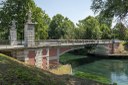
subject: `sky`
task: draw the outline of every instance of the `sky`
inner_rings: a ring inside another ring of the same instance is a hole
[[[90,15],[93,16],[94,16],[94,14],[90,8],[91,4],[91,0],[34,0],[37,6],[42,8],[42,10],[44,10],[46,14],[48,14],[51,18],[55,15],[57,14],[61,14],[66,17],[67,17],[72,21],[75,23],[79,22],[78,21],[83,19]]]

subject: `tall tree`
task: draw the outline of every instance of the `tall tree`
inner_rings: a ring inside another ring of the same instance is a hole
[[[124,24],[120,22],[121,23],[117,23],[113,29],[114,36],[112,36],[118,39],[124,40],[127,39],[127,35],[128,31],[127,33],[128,29],[124,26]]]
[[[48,30],[49,36],[49,38],[52,39],[66,39],[73,38],[74,32],[74,25],[72,21],[67,18],[66,18],[60,14],[58,14],[53,17],[49,26],[49,32]]]
[[[103,14],[99,14],[99,15],[95,17],[99,22],[101,24],[99,25],[106,24],[110,29],[112,25],[112,22],[113,18],[109,18],[105,17],[104,16]]]
[[[37,22],[36,29],[40,29],[41,31],[37,31],[39,35],[41,33],[39,32],[44,32],[44,34],[46,34],[45,38],[46,36],[47,37],[46,31],[45,29],[47,28],[43,27],[44,26],[40,24],[43,24],[44,21],[40,19],[43,19],[44,17],[43,15],[45,14],[40,8],[36,7],[36,6],[33,0],[7,0],[2,4],[3,6],[1,11],[0,9],[0,15],[3,15],[1,16],[0,16],[1,26],[2,30],[4,30],[6,36],[7,34],[6,38],[8,38],[10,25],[12,20],[13,20],[13,19],[17,21],[16,25],[17,25],[16,27],[18,31],[18,39],[23,39],[24,36],[23,35],[24,24],[26,23],[27,19],[27,14],[29,10],[31,10],[33,15],[32,18],[33,18],[33,22]],[[45,37],[44,36],[42,37],[42,36],[38,38],[43,38]],[[37,13],[37,14],[35,13],[36,11]],[[43,29],[45,31],[42,31]]]
[[[80,21],[79,22],[78,27],[84,31],[82,33],[83,34],[83,38],[85,38],[85,39],[98,39],[101,38],[102,33],[100,29],[100,25],[97,19],[91,16],[90,16]],[[84,33],[84,34],[83,33]]]
[[[38,24],[35,26],[36,30],[35,28],[36,32],[36,40],[45,39],[49,38],[48,37],[48,30],[50,22],[50,20],[51,20],[47,14],[45,14],[45,13],[41,8],[37,7],[36,7],[33,13],[33,19],[34,17],[33,21],[34,21]]]
[[[95,13],[99,13],[99,12],[103,14],[104,16],[109,17],[115,17],[113,16],[118,17],[121,19],[122,19],[127,16],[128,12],[128,0],[92,0],[92,4],[91,8]]]
[[[3,29],[6,33],[6,35],[9,35],[8,31],[9,32],[10,25],[12,20],[15,19],[17,22],[18,38],[24,37],[23,36],[24,23],[26,22],[27,16],[28,11],[31,10],[33,11],[34,7],[35,9],[35,4],[33,0],[7,0],[7,1],[3,3],[3,6],[1,11],[0,12],[2,16],[0,16],[1,21],[1,25]],[[8,38],[8,36],[5,37]]]
[[[110,39],[111,38],[112,30],[111,32],[112,20],[114,18],[107,18],[105,17],[101,14],[99,14],[99,15],[95,17],[98,21],[100,24],[100,28],[102,32],[102,39]]]
[[[102,32],[102,37],[100,38],[105,39],[111,39],[112,33],[112,32],[108,25],[106,24],[102,24],[101,23],[100,28]]]
[[[63,38],[66,39],[73,39],[75,34],[74,31],[75,33],[74,29],[75,31],[75,26],[73,22],[66,17],[64,20],[63,24],[62,27],[63,25],[62,29],[64,29],[63,32],[64,30],[64,34]]]

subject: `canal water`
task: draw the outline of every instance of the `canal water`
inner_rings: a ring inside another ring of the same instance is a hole
[[[111,83],[115,83],[116,81],[117,85],[128,85],[128,60],[110,59],[100,59],[89,63],[87,63],[83,65],[77,66],[79,67],[74,67],[73,70],[76,71],[84,72],[93,74],[101,76],[103,76],[109,79]]]

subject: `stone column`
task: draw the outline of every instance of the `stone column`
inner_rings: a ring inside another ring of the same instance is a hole
[[[36,62],[35,63],[36,67],[41,68],[42,68],[42,60],[43,58],[42,53],[42,49],[37,49],[36,52],[36,57],[35,58]]]
[[[27,47],[31,47],[35,46],[35,30],[34,26],[35,28],[35,23],[32,23],[31,18],[32,14],[30,10],[28,14],[28,19],[25,25],[24,31],[24,35],[25,45]]]
[[[112,52],[110,53],[114,54],[115,52],[115,40],[112,40],[112,51],[111,49]]]
[[[60,52],[60,48],[57,48],[57,61],[59,64],[59,58]]]
[[[12,46],[17,45],[17,36],[16,23],[15,25],[16,21],[14,20],[13,19],[12,24],[10,31],[10,43]]]
[[[24,50],[24,55],[22,54],[24,58],[24,62],[27,64],[29,64],[28,60],[29,62],[29,57],[28,56],[29,50],[25,49],[27,50]]]
[[[47,55],[46,59],[47,57],[47,69],[49,69],[49,48],[47,48],[47,52],[46,57]]]

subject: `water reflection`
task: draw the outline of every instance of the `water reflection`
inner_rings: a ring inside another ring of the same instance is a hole
[[[75,71],[79,71],[86,72],[98,75],[107,77],[112,83],[115,82],[119,85],[128,85],[128,60],[109,60],[105,59],[107,60],[103,60],[95,61],[95,62],[84,65],[74,68]]]

